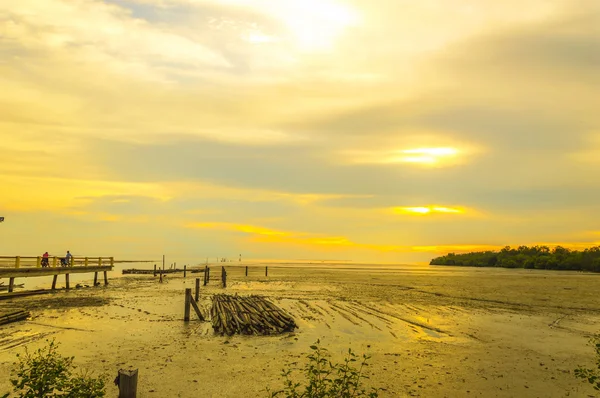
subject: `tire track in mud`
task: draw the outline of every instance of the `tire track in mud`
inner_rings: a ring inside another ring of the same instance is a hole
[[[352,304],[347,304],[353,306],[356,310],[377,318],[385,322],[388,327],[392,324],[394,322],[380,314],[374,312],[363,306],[361,303],[357,302],[349,302]]]
[[[364,318],[359,315],[358,314],[356,309],[348,308],[349,306],[346,301],[343,308],[341,305],[336,305],[336,308],[339,308],[345,311],[346,311],[358,319],[359,319],[365,322],[373,328],[374,328],[381,331],[383,330],[376,325],[372,323],[368,320]]]
[[[328,303],[331,309],[336,312],[340,314],[343,318],[347,320],[356,326],[360,326],[360,323],[359,323],[346,313],[345,313],[343,309],[338,307],[333,303],[329,301],[328,302]]]
[[[432,331],[450,336],[453,336],[450,332],[431,326],[426,325],[420,322],[419,322],[404,318],[394,313],[387,312],[367,305],[363,303],[362,305],[372,310],[380,313],[394,318],[404,322],[414,327],[418,327]]]
[[[0,340],[0,351],[4,351],[26,344],[30,343],[34,341],[42,339],[53,334],[59,333],[57,332],[47,332],[45,333],[38,333],[31,335],[14,338],[8,337]]]

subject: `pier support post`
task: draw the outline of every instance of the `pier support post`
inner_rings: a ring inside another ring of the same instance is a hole
[[[65,274],[65,278],[66,288],[67,290],[71,288],[70,287],[69,274]]]
[[[190,310],[191,302],[190,304],[191,298],[191,288],[186,288],[185,293],[185,299],[184,318],[184,322],[188,322],[190,318]]]
[[[14,284],[15,277],[14,279],[14,277],[10,277],[9,280],[9,284],[8,293],[13,292]]]
[[[138,369],[132,370],[126,370],[120,369],[118,375],[119,398],[136,398],[137,393]]]
[[[103,272],[104,276],[104,284],[107,285],[108,285],[107,271],[105,271]]]
[[[97,286],[98,282],[98,272],[94,272],[94,281],[93,285],[96,286]]]
[[[197,302],[199,300],[200,282],[200,278],[196,278],[195,283],[195,301]]]
[[[50,289],[54,290],[56,289],[56,285],[58,277],[58,275],[54,275],[53,277],[52,288]]]

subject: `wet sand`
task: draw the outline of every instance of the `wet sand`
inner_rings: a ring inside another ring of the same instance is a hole
[[[380,397],[422,396],[427,397],[594,397],[592,388],[574,378],[572,370],[580,364],[593,366],[593,351],[587,344],[589,337],[600,329],[599,275],[550,271],[437,267],[413,267],[336,265],[332,268],[317,265],[277,266],[269,264],[269,277],[264,277],[264,267],[251,267],[249,278],[244,277],[244,267],[228,266],[228,293],[264,295],[294,316],[300,328],[295,333],[268,337],[214,336],[209,324],[194,320],[187,324],[183,323],[184,288],[194,288],[194,279],[203,274],[169,275],[162,285],[153,276],[135,275],[112,278],[110,286],[58,292],[54,294],[0,301],[0,311],[12,308],[26,308],[32,312],[32,320],[0,326],[0,375],[9,375],[16,353],[42,346],[46,338],[56,338],[63,354],[76,356],[76,364],[107,376],[112,382],[119,368],[139,368],[138,397],[265,397],[265,387],[278,388],[280,370],[289,363],[303,364],[308,347],[318,339],[340,360],[350,346],[355,352],[371,354],[371,385],[384,388]],[[217,282],[218,267],[213,267],[213,281],[201,290],[200,305],[208,309],[211,294],[224,292]],[[7,376],[0,379],[0,393],[11,389]],[[108,396],[117,396],[117,388],[108,384]]]

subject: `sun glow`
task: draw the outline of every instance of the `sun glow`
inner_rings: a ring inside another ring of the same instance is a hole
[[[438,148],[420,148],[403,150],[399,151],[392,157],[388,158],[389,162],[395,162],[418,163],[433,165],[445,161],[451,160],[457,157],[459,153],[458,149],[447,147],[442,147]]]
[[[439,206],[419,206],[417,207],[396,207],[393,209],[394,213],[399,214],[425,215],[432,214],[460,214],[465,213],[465,210],[461,208],[454,208]]]

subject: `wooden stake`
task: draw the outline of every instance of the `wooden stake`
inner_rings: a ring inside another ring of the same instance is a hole
[[[248,266],[246,266],[245,269],[245,275],[247,278],[248,274]]]
[[[58,275],[54,275],[53,278],[52,286],[52,290],[55,290],[57,281]]]
[[[190,302],[196,313],[199,319],[199,320],[203,321],[205,320],[196,302],[190,298]]]
[[[268,266],[265,266],[265,275],[267,278],[268,274]]]
[[[10,278],[9,279],[9,286],[8,293],[13,292],[14,285],[14,281],[15,279],[16,278],[12,277]]]
[[[195,301],[197,302],[199,300],[200,282],[200,278],[196,278],[195,283]]]
[[[186,288],[185,293],[185,300],[184,317],[184,321],[187,322],[190,320],[190,312],[191,292],[191,288]]]
[[[105,285],[108,285],[107,271],[105,271],[103,272],[104,276],[104,281]]]
[[[136,398],[137,393],[138,369],[132,370],[126,370],[120,369],[118,375],[119,398]]]
[[[184,265],[184,279],[186,276],[186,265]]]
[[[155,263],[154,266],[154,278],[156,275],[157,266]]]
[[[163,283],[163,273],[161,272],[159,272],[160,276],[159,283]]]
[[[97,286],[98,282],[97,283],[98,277],[98,272],[95,272],[94,275],[94,286]]]

